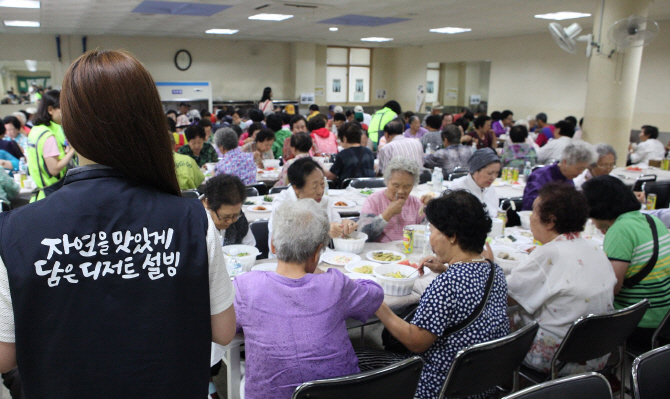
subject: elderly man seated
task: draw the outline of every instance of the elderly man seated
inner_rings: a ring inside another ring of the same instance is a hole
[[[242,330],[245,335],[246,357],[246,375],[245,398],[288,399],[297,386],[306,381],[335,377],[359,372],[358,361],[346,330],[346,320],[352,318],[363,322],[372,316],[382,303],[384,296],[382,288],[375,282],[368,280],[353,280],[333,268],[324,273],[317,267],[321,254],[330,240],[330,224],[325,211],[311,198],[295,201],[286,201],[274,212],[271,249],[277,256],[278,264],[276,272],[266,271],[252,271],[239,276],[234,280],[236,294],[235,305],[238,331]]]

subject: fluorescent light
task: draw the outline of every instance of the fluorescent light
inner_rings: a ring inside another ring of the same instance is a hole
[[[0,0],[0,7],[15,8],[21,8],[40,9],[40,1],[28,0]]]
[[[571,12],[564,11],[562,12],[551,13],[545,14],[541,14],[535,15],[535,18],[543,19],[556,20],[576,19],[577,18],[589,17],[592,15],[587,13]]]
[[[248,19],[254,20],[273,21],[282,21],[288,19],[293,18],[293,15],[277,14],[270,14],[263,13],[259,14],[248,17]]]
[[[10,20],[6,20],[4,21],[3,21],[5,26],[12,27],[40,27],[40,22],[38,21],[26,21]]]
[[[336,27],[330,27],[329,30],[333,32],[340,30]]]
[[[431,29],[428,31],[436,33],[453,34],[468,32],[472,30],[467,28],[449,27],[445,27],[443,28]]]
[[[26,68],[27,66],[28,71],[32,72],[36,72],[37,70],[37,61],[35,60],[25,60]]]
[[[229,29],[210,29],[205,32],[205,33],[210,34],[234,34],[238,32],[239,32],[239,30]]]
[[[361,41],[376,42],[385,42],[395,40],[392,38],[374,37],[369,37],[365,38],[361,38]]]

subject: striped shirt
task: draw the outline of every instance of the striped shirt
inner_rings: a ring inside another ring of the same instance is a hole
[[[409,139],[400,135],[396,135],[392,140],[379,150],[378,154],[379,164],[379,170],[383,172],[386,167],[393,158],[400,156],[402,156],[415,161],[420,169],[423,165],[423,148],[421,143],[419,140]]]
[[[615,295],[615,308],[620,309],[630,306],[641,301],[646,298],[650,301],[650,306],[638,327],[645,328],[656,328],[670,308],[670,233],[664,224],[658,219],[654,217],[659,239],[659,252],[658,259],[654,268],[639,284],[631,288],[622,287],[619,293]],[[651,258],[653,251],[653,238],[647,219],[638,211],[632,211],[619,216],[607,232],[604,241],[604,249],[610,260],[615,260],[629,263],[625,278],[629,278],[641,271]]]

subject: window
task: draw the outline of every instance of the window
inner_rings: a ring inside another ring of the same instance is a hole
[[[370,99],[370,79],[371,49],[365,48],[355,48],[327,47],[327,82],[326,99],[328,103],[369,103]]]

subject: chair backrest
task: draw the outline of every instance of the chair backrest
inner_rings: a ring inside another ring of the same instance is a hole
[[[613,398],[610,386],[606,378],[598,373],[593,372],[575,375],[538,384],[504,397],[503,399],[562,399],[566,398],[575,399],[611,399]]]
[[[536,165],[532,167],[532,172],[533,172],[538,169],[543,167],[546,165]]]
[[[0,201],[1,211],[4,212],[12,210],[12,206],[10,202],[9,201],[1,200]]]
[[[632,365],[632,382],[635,399],[646,399],[667,397],[670,393],[670,378],[668,378],[668,371],[670,368],[670,344],[643,354],[635,359]]]
[[[197,190],[191,189],[193,190],[182,190],[181,193],[182,193],[182,197],[189,198],[199,198],[200,195]]]
[[[606,313],[601,315],[590,315],[582,317],[573,323],[555,354],[552,360],[552,376],[558,373],[557,363],[577,363],[598,358],[612,352],[625,342],[628,337],[636,328],[650,305],[646,299],[638,303],[623,309]]]
[[[289,188],[287,187],[289,186],[280,186],[278,187],[272,187],[269,192],[270,194],[274,194],[279,193]]]
[[[509,381],[519,367],[530,349],[540,325],[536,321],[509,335],[499,339],[470,346],[458,352],[451,366],[449,373],[441,390],[439,397],[458,398],[476,395]]]
[[[651,175],[640,175],[637,179],[633,187],[633,191],[643,191],[643,184],[651,182],[655,182],[657,180],[657,176],[653,174],[649,174]]]
[[[655,331],[652,337],[652,349],[658,348],[660,346],[665,345],[670,343],[670,311],[669,309],[665,316]]]
[[[424,184],[430,182],[432,179],[432,174],[430,170],[428,169],[423,169],[420,175],[420,179],[419,184]]]
[[[506,211],[507,215],[507,220],[506,227],[512,227],[521,225],[520,217],[517,213],[521,211],[523,204],[523,197],[515,197],[513,198],[501,198],[499,202],[499,206]]]
[[[336,183],[332,180],[327,180],[328,188],[331,189],[335,189],[337,188]]]
[[[656,209],[663,208],[670,208],[670,182],[666,181],[660,182],[647,182],[644,186],[644,190],[646,195],[652,193],[657,195],[656,205]]]
[[[355,188],[375,188],[386,187],[386,185],[383,178],[379,177],[374,178],[352,178],[344,180],[342,184],[342,189],[346,188],[350,185]]]
[[[256,188],[254,187],[246,187],[246,193],[247,197],[251,197],[258,196],[260,195]]]
[[[304,383],[295,390],[292,399],[339,399],[343,398],[352,399],[385,398],[404,399],[411,399],[415,397],[415,393],[420,377],[423,365],[421,357],[416,356],[380,369],[336,378],[312,381]]]
[[[253,187],[257,189],[258,195],[264,195],[268,194],[268,187],[263,183],[257,183],[249,185],[245,186],[247,187]]]
[[[470,173],[467,171],[461,171],[459,172],[453,172],[448,175],[447,179],[448,181],[452,181],[461,177],[466,176]]]
[[[256,247],[260,252],[256,259],[267,259],[269,251],[268,242],[269,231],[268,228],[268,223],[269,219],[259,219],[252,222],[249,227],[251,231],[254,236],[256,243]]]

